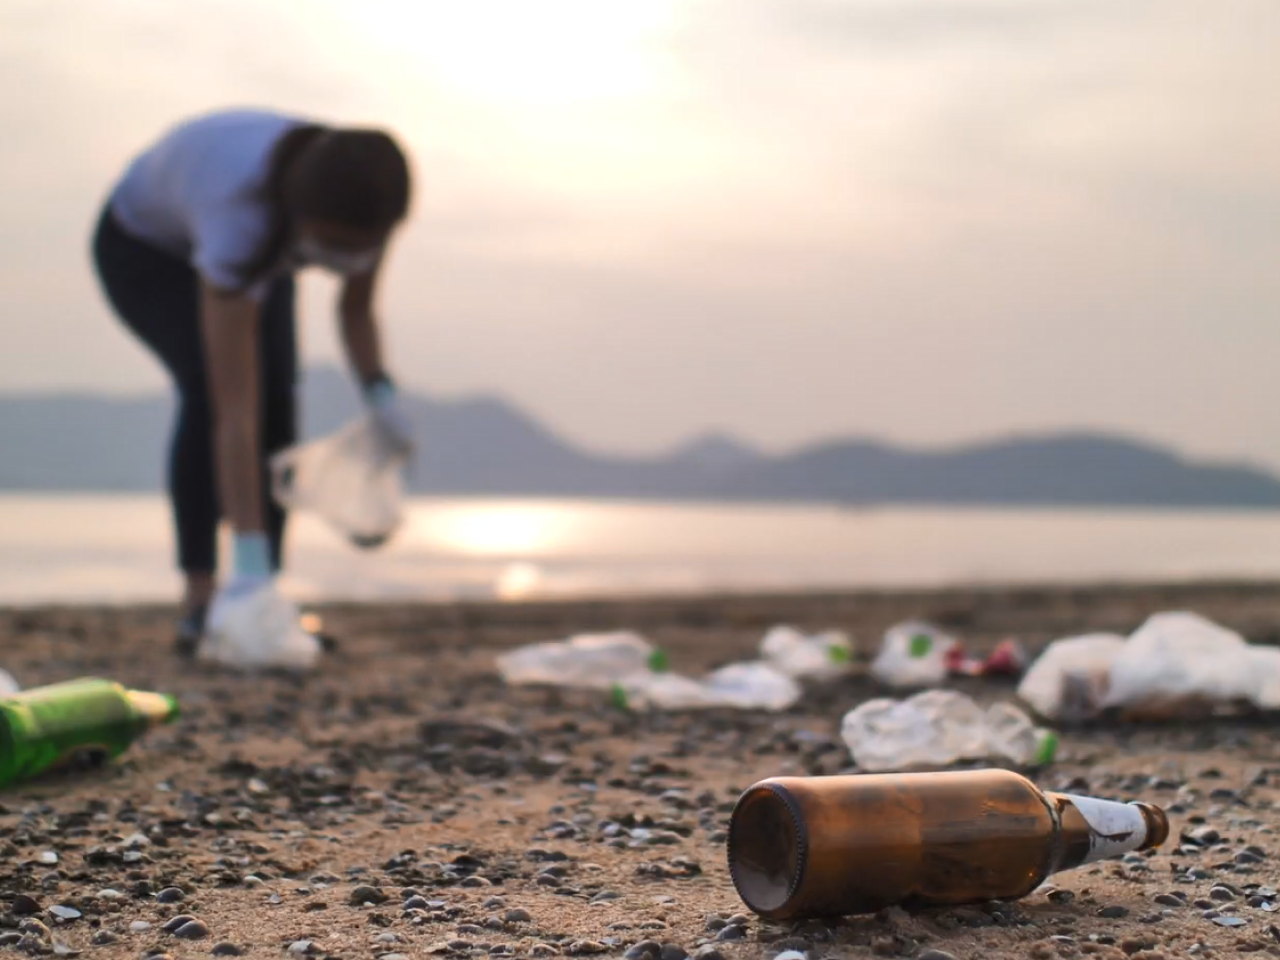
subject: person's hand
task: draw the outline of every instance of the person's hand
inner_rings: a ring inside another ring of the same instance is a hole
[[[382,379],[365,389],[365,398],[369,411],[382,434],[396,451],[406,456],[412,455],[416,448],[416,439],[414,425],[405,408],[399,394],[389,380]]]

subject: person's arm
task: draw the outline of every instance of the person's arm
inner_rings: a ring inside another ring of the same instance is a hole
[[[224,291],[202,281],[200,318],[206,361],[206,374],[213,421],[214,457],[223,515],[238,534],[261,534],[265,528],[264,494],[261,483],[259,421],[260,366],[259,349],[259,306],[249,297]]]
[[[381,261],[369,272],[345,278],[339,299],[338,311],[342,340],[349,364],[363,387],[368,387],[387,376],[382,350],[381,338],[373,306]]]

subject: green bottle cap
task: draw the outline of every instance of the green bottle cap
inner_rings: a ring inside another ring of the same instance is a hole
[[[830,644],[827,648],[828,659],[835,664],[844,664],[849,662],[851,658],[851,652],[847,647],[837,644]]]
[[[1044,730],[1038,743],[1036,752],[1032,761],[1033,765],[1041,766],[1053,763],[1059,744],[1059,738],[1054,731]]]
[[[932,647],[932,637],[924,633],[920,633],[912,636],[909,647],[909,655],[913,658],[922,658],[929,654]]]
[[[669,659],[667,653],[660,648],[656,648],[650,655],[648,659],[647,666],[652,672],[659,673],[666,672],[669,668]]]

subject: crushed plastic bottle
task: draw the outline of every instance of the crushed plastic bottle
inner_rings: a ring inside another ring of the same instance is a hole
[[[880,682],[891,687],[902,688],[936,687],[946,680],[959,647],[958,641],[927,621],[905,621],[890,627],[885,633],[881,649],[869,668],[871,675]]]
[[[1025,673],[1017,689],[1018,696],[1042,717],[1070,723],[1091,719],[1100,713],[1110,686],[1111,666],[1127,641],[1123,636],[1109,633],[1095,633],[1054,640]]]
[[[11,674],[0,668],[0,697],[6,696],[20,692],[21,688]]]
[[[848,672],[852,657],[852,644],[846,633],[832,630],[808,636],[790,625],[777,625],[767,632],[760,645],[760,657],[782,672],[794,678],[830,679]]]
[[[1022,765],[1051,763],[1057,744],[1056,734],[1035,727],[1028,716],[1012,704],[998,703],[984,710],[968,696],[953,691],[930,690],[901,701],[885,698],[870,700],[845,714],[840,733],[858,767],[867,772],[895,771],[942,767],[960,760],[1004,759]]]
[[[357,547],[372,549],[383,545],[402,523],[403,475],[410,454],[392,443],[370,414],[353,420],[331,435],[285,449],[270,460],[272,496],[287,509],[314,513]]]
[[[629,708],[644,707],[663,710],[683,710],[722,707],[777,712],[787,709],[800,699],[802,690],[795,680],[763,660],[725,665],[700,680],[672,673],[639,672],[626,677],[617,684],[614,697],[620,705]]]
[[[665,654],[638,634],[627,630],[606,633],[577,635],[566,640],[531,644],[497,657],[497,668],[503,680],[511,685],[539,685],[608,690],[632,674],[663,673],[667,667]]]

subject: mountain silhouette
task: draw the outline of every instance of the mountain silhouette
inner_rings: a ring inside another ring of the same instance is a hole
[[[1280,507],[1280,479],[1248,465],[1191,462],[1168,448],[1093,432],[1020,437],[921,451],[862,439],[816,443],[783,455],[768,455],[728,435],[708,433],[657,457],[628,457],[601,455],[570,444],[511,404],[495,398],[438,399],[407,392],[406,403],[420,430],[420,455],[409,478],[412,492],[458,495],[504,495],[883,504],[1172,507]],[[83,394],[0,395],[0,489],[14,491],[156,491],[163,488],[165,452],[172,419],[173,399],[160,395],[114,398]],[[336,428],[361,409],[352,380],[333,366],[308,370],[301,386],[304,436],[317,437]]]

